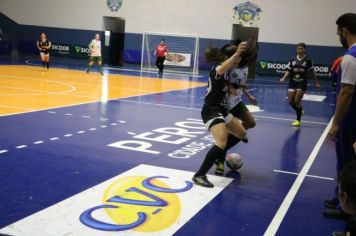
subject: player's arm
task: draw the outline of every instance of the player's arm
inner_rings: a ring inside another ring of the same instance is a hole
[[[291,61],[290,61],[287,66],[287,70],[283,76],[280,80],[281,83],[283,83],[290,74],[291,68],[291,63],[292,65]]]
[[[168,54],[168,48],[166,46],[165,49],[164,55],[167,56]]]
[[[236,52],[229,58],[225,61],[218,67],[216,69],[217,75],[221,75],[223,74],[231,68],[232,68],[234,64],[236,61],[247,48],[247,44],[246,42],[241,42],[237,48]]]
[[[354,85],[348,84],[343,83],[341,86],[341,89],[337,99],[336,109],[333,122],[333,125],[338,126],[340,123],[342,119],[345,114],[351,103],[354,90]]]
[[[39,41],[37,41],[36,45],[39,51],[40,50],[41,51],[42,50],[39,45]]]
[[[313,77],[315,81],[315,85],[317,89],[320,89],[320,85],[319,81],[317,77],[317,75],[314,69],[313,71]]]
[[[49,43],[47,47],[47,49],[51,49],[52,44],[49,40]]]
[[[253,96],[251,94],[248,90],[247,87],[242,89],[243,93],[249,100],[252,105],[257,105],[257,99]]]
[[[335,139],[336,134],[339,128],[340,123],[344,116],[351,103],[355,85],[356,81],[356,59],[350,56],[345,56],[342,62],[341,67],[342,72],[341,85],[341,89],[339,94],[337,98],[337,102],[333,122],[328,134],[333,139]]]
[[[320,89],[320,84],[318,80],[317,75],[314,68],[315,68],[312,61],[310,59],[309,64],[309,71],[312,71],[313,77],[315,81],[315,85],[317,89]]]

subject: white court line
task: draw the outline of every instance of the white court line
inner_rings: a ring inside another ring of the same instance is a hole
[[[146,102],[140,102],[128,100],[119,100],[119,101],[131,103],[136,103],[150,105],[167,107],[183,109],[192,110],[201,110],[201,108],[194,108],[179,106],[174,105],[158,104]],[[265,116],[257,115],[253,115],[254,117],[259,118],[271,119],[287,121],[294,121],[294,119],[281,118],[277,117]],[[310,121],[304,121],[303,119],[302,123],[306,123],[322,125],[327,125],[327,123]]]
[[[58,112],[52,111],[48,111],[48,113],[52,114],[56,114]]]
[[[49,139],[52,141],[57,140],[60,138],[56,137],[54,137]]]
[[[93,131],[94,131],[98,128],[91,128],[88,130]]]
[[[307,174],[315,160],[320,149],[323,143],[327,136],[327,134],[332,124],[332,118],[325,129],[315,146],[308,158],[301,171],[298,175],[291,188],[286,196],[283,201],[264,234],[266,236],[272,236],[276,234],[287,212],[293,201],[303,182]]]
[[[72,134],[68,134],[64,135],[64,137],[70,137],[74,135]]]
[[[107,128],[107,126],[105,125],[103,125],[99,127],[103,128]]]
[[[258,115],[254,115],[254,117],[261,118],[272,119],[277,120],[290,121],[294,121],[294,119],[281,118],[277,117],[265,116]],[[302,120],[302,123],[318,124],[321,125],[327,125],[327,123],[319,122],[310,121],[306,121]]]
[[[0,154],[2,154],[8,152],[8,150],[0,150]]]
[[[21,146],[17,146],[16,149],[22,149],[27,147],[27,145],[19,145]]]
[[[85,131],[79,131],[76,133],[80,134],[85,133]]]
[[[316,178],[321,179],[334,181],[334,178],[325,177],[313,175],[306,175],[306,177]],[[295,172],[284,171],[280,170],[272,170],[275,172],[287,174],[294,175],[299,175],[299,173]]]
[[[65,116],[72,116],[74,115],[70,113],[66,113]]]
[[[36,144],[36,145],[44,143],[44,141],[37,141],[33,143]]]

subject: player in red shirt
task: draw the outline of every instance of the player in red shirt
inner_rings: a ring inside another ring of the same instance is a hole
[[[165,41],[166,40],[162,39],[159,44],[159,46],[158,44],[154,53],[156,57],[156,65],[158,68],[159,69],[159,73],[163,73],[164,63],[164,62],[166,58],[167,52],[168,54],[168,49],[166,45],[165,46]]]

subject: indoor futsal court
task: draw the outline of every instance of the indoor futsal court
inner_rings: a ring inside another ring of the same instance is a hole
[[[251,1],[172,1],[170,8],[164,0],[141,1],[84,1],[0,0],[0,236],[19,236],[194,235],[332,235],[332,231],[343,231],[346,222],[324,217],[324,200],[332,197],[337,184],[335,144],[327,135],[335,109],[335,94],[328,74],[331,63],[345,52],[337,37],[335,22],[338,16],[356,8],[354,1],[345,1],[344,5],[328,0],[332,7],[322,11],[318,17],[310,10],[325,4],[323,0],[294,2],[279,0],[270,4],[260,0]],[[203,61],[204,50],[210,45],[222,46],[238,39],[241,34],[243,39],[258,36],[258,57],[249,67],[248,92],[258,100],[257,105],[251,105],[245,95],[242,99],[256,120],[256,127],[247,130],[248,143],[239,142],[227,152],[241,154],[243,165],[237,172],[225,166],[224,176],[214,175],[215,165],[208,171],[208,179],[216,186],[207,188],[194,184],[192,179],[215,140],[202,122],[201,111],[207,91],[210,65]],[[322,89],[315,89],[313,77],[309,78],[303,101],[303,114],[300,127],[290,126],[296,116],[287,99],[288,82],[280,82],[289,60],[296,55],[296,44],[305,41],[308,56],[312,59]],[[88,68],[88,57],[93,58],[90,43],[98,32],[101,41],[102,75],[98,63]],[[44,31],[52,45],[48,46],[50,65],[47,69],[35,43]],[[156,45],[163,42],[168,47],[163,72],[156,68]],[[181,11],[181,28],[177,27],[177,19],[168,18],[174,9]],[[192,18],[192,9],[197,9],[196,18]],[[217,24],[221,26],[213,29],[206,28]],[[271,35],[270,31],[279,31],[278,35]],[[240,9],[249,10],[241,16]],[[311,26],[305,23],[312,20],[315,24]]]

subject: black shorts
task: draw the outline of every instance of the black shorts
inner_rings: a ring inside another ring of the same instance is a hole
[[[48,50],[40,50],[40,54],[43,54],[48,55],[50,51]]]
[[[241,115],[249,111],[247,107],[243,101],[241,101],[233,107],[229,112],[231,114],[235,117],[237,118],[241,117]]]
[[[226,108],[225,108],[222,106],[214,105],[216,106],[203,106],[201,113],[201,116],[204,123],[207,129],[210,130],[210,128],[216,124],[221,123],[230,123],[230,122],[233,117],[230,113],[227,112]]]
[[[292,79],[290,79],[288,90],[290,91],[301,90],[305,92],[307,89],[307,81],[305,80],[300,81],[296,81]]]

